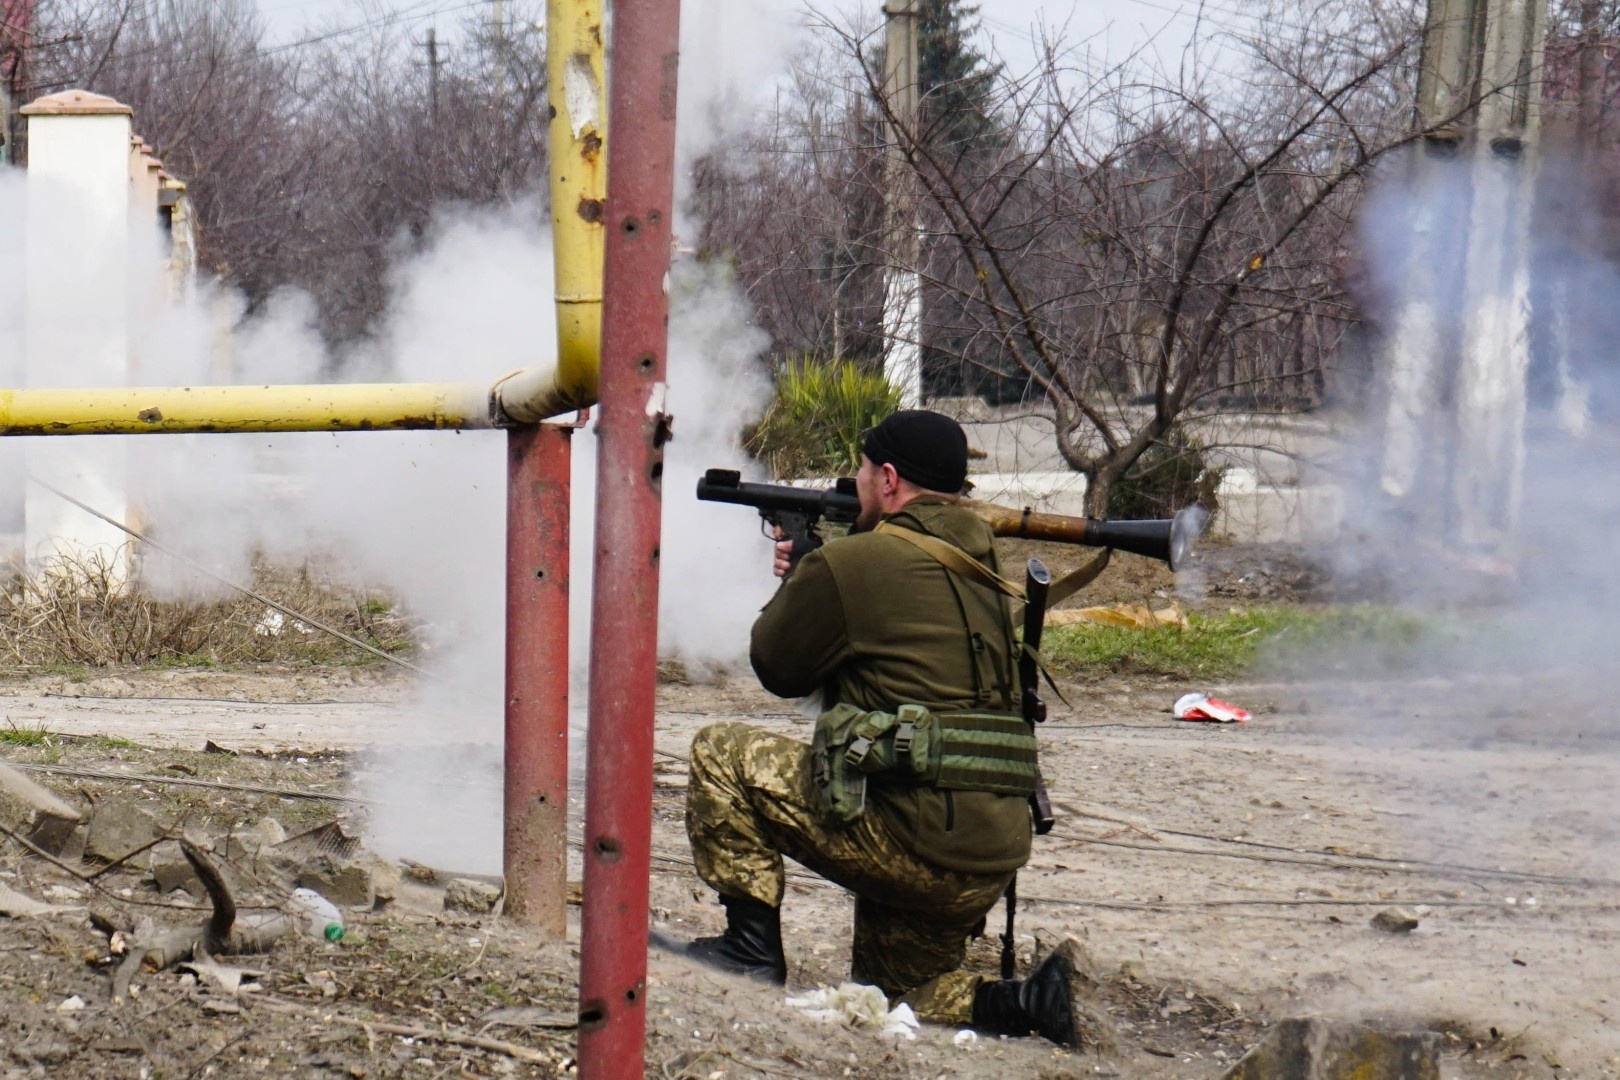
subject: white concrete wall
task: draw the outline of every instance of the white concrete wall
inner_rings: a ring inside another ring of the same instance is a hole
[[[131,120],[127,112],[73,112],[29,116],[29,167],[27,172],[25,382],[31,387],[88,387],[125,385],[128,370],[129,264],[131,196],[130,157]],[[127,514],[127,467],[122,440],[98,436],[30,440],[25,453],[29,472],[121,521]],[[94,553],[120,566],[127,536],[32,483],[25,493],[25,552],[32,562],[64,548],[81,557]]]

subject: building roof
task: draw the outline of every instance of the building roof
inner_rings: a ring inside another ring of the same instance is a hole
[[[67,90],[40,98],[23,107],[20,112],[26,116],[83,115],[133,115],[133,108],[110,97],[81,90]]]

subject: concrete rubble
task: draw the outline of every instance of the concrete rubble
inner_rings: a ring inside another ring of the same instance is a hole
[[[474,914],[485,914],[493,911],[502,894],[501,888],[489,882],[470,878],[455,878],[448,883],[444,896],[444,910]]]
[[[1282,1021],[1270,1029],[1260,1042],[1222,1076],[1222,1080],[1439,1080],[1440,1036],[1433,1032],[1386,1032],[1363,1026],[1314,1018],[1295,1018]]]
[[[1416,914],[1404,908],[1398,907],[1391,907],[1378,911],[1370,921],[1370,925],[1374,928],[1390,934],[1399,934],[1410,933],[1419,926],[1420,920]]]
[[[161,836],[155,819],[136,802],[125,797],[110,797],[97,803],[89,821],[84,854],[85,860],[105,864],[114,863],[155,842]]]
[[[0,825],[25,838],[38,847],[52,854],[59,854],[83,819],[80,812],[17,769],[8,765],[0,765]]]
[[[366,862],[346,859],[322,851],[312,856],[295,876],[294,881],[297,886],[314,890],[341,907],[370,909],[375,906],[376,898],[371,866]]]

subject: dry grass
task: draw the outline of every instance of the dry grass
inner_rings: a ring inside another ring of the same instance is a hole
[[[137,571],[126,581],[109,556],[60,554],[28,572],[16,564],[0,568],[0,666],[29,669],[121,664],[194,667],[273,662],[316,663],[382,663],[379,659],[304,622],[270,609],[263,602],[233,591],[223,600],[159,600],[142,589]],[[258,563],[251,582],[241,583],[289,608],[402,658],[412,651],[410,627],[386,596],[342,583],[311,564],[291,569]]]

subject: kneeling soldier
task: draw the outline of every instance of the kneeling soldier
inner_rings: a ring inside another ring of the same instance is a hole
[[[685,945],[686,954],[710,966],[780,984],[787,978],[778,912],[784,895],[784,854],[855,894],[852,977],[910,1005],[920,1019],[1008,1034],[1039,1033],[1068,1046],[1080,1043],[1075,995],[1078,947],[1069,942],[1049,955],[1027,980],[1000,980],[960,971],[967,943],[1030,853],[1032,825],[1028,799],[1038,776],[1034,737],[1020,714],[1014,623],[1008,599],[965,570],[964,558],[997,570],[992,534],[978,516],[956,504],[966,481],[967,439],[957,423],[934,412],[908,411],[893,415],[867,434],[857,481],[861,512],[853,533],[791,563],[791,544],[778,544],[776,572],[786,580],[752,627],[752,665],[765,688],[787,698],[821,692],[824,707],[812,746],[734,721],[707,726],[693,740],[686,820],[698,874],[719,893],[728,917],[724,934]]]

